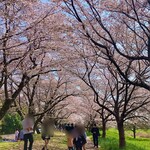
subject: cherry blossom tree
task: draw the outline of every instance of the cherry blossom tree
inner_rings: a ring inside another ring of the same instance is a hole
[[[44,4],[38,1],[27,1],[8,0],[0,2],[0,18],[1,22],[0,31],[1,34],[0,39],[0,73],[0,85],[1,97],[0,106],[1,104],[0,111],[0,119],[4,118],[3,117],[13,104],[23,88],[34,78],[37,78],[38,75],[48,73],[52,69],[58,67],[58,61],[54,60],[53,57],[56,52],[56,50],[60,48],[63,41],[62,34],[63,34],[61,29],[65,30],[64,25],[64,20],[62,14],[58,14],[58,10],[57,6],[53,5],[53,3],[48,4]],[[55,44],[56,38],[59,43],[57,47],[56,42]],[[55,19],[57,16],[58,20]]]
[[[122,77],[116,70],[114,66],[106,61],[103,61],[94,55],[90,48],[92,48],[87,46],[82,49],[82,43],[80,47],[75,51],[73,52],[76,52],[75,57],[78,53],[78,59],[72,59],[69,64],[65,69],[70,72],[81,80],[92,90],[95,97],[94,101],[98,104],[99,108],[103,111],[101,115],[105,115],[104,110],[108,113],[108,118],[111,114],[112,115],[116,122],[118,130],[119,136],[119,144],[120,148],[125,146],[125,145],[124,122],[129,119],[139,117],[141,116],[136,116],[130,115],[134,112],[135,112],[142,107],[147,105],[150,101],[149,100],[149,95],[147,91],[143,89],[136,87],[136,86],[129,83],[125,80]],[[79,67],[73,66],[74,62],[78,61]]]
[[[74,83],[71,78],[66,74],[68,73],[61,73],[57,70],[53,71],[43,75],[39,75],[35,78],[30,81],[23,89],[21,94],[23,99],[20,101],[18,101],[18,110],[23,111],[22,107],[26,108],[23,113],[29,113],[33,115],[35,119],[35,127],[33,128],[37,129],[38,124],[41,123],[44,117],[47,116],[54,118],[58,121],[62,119],[67,118],[74,112],[70,110],[69,109],[69,102],[72,102],[66,100],[71,98],[70,97],[78,95],[78,93],[73,85],[74,85]]]
[[[79,0],[64,0],[65,5],[66,3],[66,8],[62,7],[71,15],[72,25],[77,29],[77,34],[80,34],[80,39],[87,39],[92,44],[95,49],[95,56],[101,57],[110,61],[116,69],[121,76],[128,82],[136,86],[139,86],[148,90],[150,90],[149,79],[149,74],[150,68],[149,70],[150,56],[150,40],[149,19],[150,13],[149,15],[149,10],[150,2],[147,0],[136,0],[123,1],[125,0],[117,1],[111,0],[107,1],[97,0],[96,1],[90,0],[85,0],[84,2]],[[117,59],[118,57],[122,58],[119,62]],[[75,21],[72,17],[72,16],[76,19]],[[122,62],[121,60],[125,60]]]
[[[97,103],[99,100],[99,90],[96,84],[99,80],[98,79],[101,75],[97,72],[102,70],[101,66],[105,63],[109,69],[107,71],[111,73],[111,78],[107,78],[107,76],[105,76],[108,80],[110,92],[110,96],[113,103],[114,104],[110,103],[106,106],[99,102],[99,106],[102,107],[109,112],[114,115],[117,123],[119,134],[119,144],[120,148],[126,147],[125,146],[124,129],[123,124],[125,120],[134,117],[129,115],[143,106],[149,103],[148,97],[149,98],[148,92],[144,91],[146,96],[142,95],[143,89],[150,90],[149,79],[150,46],[149,13],[149,1],[145,0],[114,1],[110,0],[106,2],[107,1],[96,0],[98,1],[87,0],[83,1],[77,0],[63,0],[67,7],[61,7],[71,16],[69,19],[74,30],[73,35],[69,37],[74,39],[72,46],[78,52],[76,56],[74,55],[75,60],[70,60],[80,64],[80,68],[76,69],[72,64],[71,72],[85,82],[93,91],[97,96]],[[138,98],[133,98],[136,92],[140,94]],[[144,97],[143,101],[139,101],[140,97]],[[114,81],[109,80],[113,77]],[[83,53],[83,49],[87,49]],[[139,90],[138,87],[143,87]],[[113,107],[108,107],[109,104]],[[84,48],[81,50],[82,47],[86,47]],[[113,111],[110,109],[114,109]]]

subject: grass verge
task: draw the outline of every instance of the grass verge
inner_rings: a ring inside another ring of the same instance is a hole
[[[146,138],[138,136],[135,140],[132,136],[132,132],[130,131],[126,131],[126,148],[123,150],[150,150],[150,138]],[[99,143],[101,147],[100,150],[121,150],[118,147],[119,143],[118,142],[118,131],[115,129],[109,129],[108,131],[107,129],[107,134],[106,139],[104,139],[100,138]],[[136,132],[139,133],[136,135],[145,135],[145,131],[140,130]],[[92,138],[91,134],[90,137],[91,138]],[[150,131],[146,131],[149,132],[150,132]]]
[[[55,133],[54,137],[51,138],[49,144],[49,149],[54,150],[65,150],[67,148],[66,145],[66,139],[65,134],[64,134],[60,132],[55,132]],[[23,142],[19,142],[21,141],[17,142],[0,142],[0,150],[23,150]],[[41,150],[44,144],[44,142],[41,138],[41,135],[39,135],[35,134],[34,137],[34,139],[33,150]]]

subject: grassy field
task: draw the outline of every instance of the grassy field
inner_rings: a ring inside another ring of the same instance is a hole
[[[127,146],[125,150],[150,150],[150,130],[147,131],[139,130],[137,132],[137,138],[135,139],[133,139],[131,131],[126,131],[126,138]],[[107,138],[105,139],[100,138],[100,146],[101,146],[99,150],[119,150],[118,147],[118,134],[116,129],[111,129],[107,130]],[[49,147],[50,150],[65,150],[67,149],[66,144],[66,139],[65,134],[64,134],[60,132],[55,132],[55,136],[50,140]],[[14,142],[16,143],[9,142],[3,143],[5,142],[0,142],[0,150],[22,150],[23,148],[23,142]],[[40,135],[34,135],[34,143],[33,150],[41,150],[44,142],[41,139]],[[88,134],[90,137],[91,139],[92,137],[92,136]]]
[[[15,150],[19,149],[19,143],[7,142],[3,143],[5,142],[1,143],[3,142],[0,142],[0,150]]]
[[[49,145],[49,149],[54,150],[65,150],[66,148],[66,139],[64,134],[59,132],[55,132],[54,138],[53,136],[51,139]],[[23,142],[0,142],[0,150],[23,150]],[[44,142],[45,141],[41,140],[41,136],[39,135],[34,135],[34,141],[33,150],[41,150],[43,146]]]
[[[136,139],[135,140],[132,136],[132,131],[126,131],[126,145],[127,145],[125,149],[126,150],[150,150],[150,130],[146,131],[138,130],[137,132],[137,136],[138,135]],[[100,143],[101,149],[99,150],[119,150],[118,145],[118,134],[116,129],[111,129],[107,130],[107,135],[106,139],[104,139],[100,138],[99,145]]]

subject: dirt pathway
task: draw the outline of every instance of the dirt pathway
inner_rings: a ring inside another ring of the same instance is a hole
[[[66,139],[65,134],[61,133],[57,134],[50,140],[49,146],[49,150],[67,150],[66,141]],[[41,150],[43,146],[44,142],[43,139],[42,141],[39,135],[38,139],[34,139],[34,141],[33,150]],[[86,150],[100,150],[100,148],[94,148],[93,145],[92,141],[89,138],[87,139]],[[15,148],[9,148],[9,150],[23,150],[23,142],[18,141],[16,144],[17,144],[17,147]],[[12,139],[14,138],[14,135],[7,135],[3,136],[3,138]]]
[[[2,138],[5,139],[13,140],[15,138],[15,134],[10,134],[8,135],[1,135]]]
[[[89,138],[87,139],[86,150],[100,150],[100,148],[94,148],[93,143]]]

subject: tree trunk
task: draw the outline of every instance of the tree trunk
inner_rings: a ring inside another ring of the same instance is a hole
[[[133,129],[133,136],[135,140],[136,137],[136,126],[134,124]]]
[[[22,80],[18,86],[18,89],[12,94],[11,99],[5,99],[3,105],[2,103],[2,107],[0,109],[0,121],[2,119],[10,108],[12,103],[13,103],[23,88],[29,81],[29,79],[25,74],[22,76]]]
[[[5,100],[4,104],[3,104],[1,109],[0,110],[0,120],[3,118],[9,109],[12,103],[13,102],[9,99],[7,100]]]
[[[119,141],[119,147],[120,149],[125,148],[126,144],[125,139],[125,135],[123,122],[122,121],[117,123],[118,125]]]
[[[34,133],[36,131],[38,134],[37,129],[38,131],[38,123],[40,122],[36,121],[33,128]]]
[[[18,113],[21,118],[22,121],[24,118],[23,114],[17,107],[16,110],[17,114]]]
[[[33,132],[37,131],[38,126],[38,125],[41,121],[44,116],[45,115],[41,115],[35,122],[33,130],[35,131]],[[37,133],[38,133],[39,132],[37,132]]]
[[[104,121],[106,120],[102,121],[102,138],[106,138],[106,121]]]
[[[148,58],[150,62],[150,35],[148,38]],[[150,2],[150,0],[149,0],[149,4]]]

